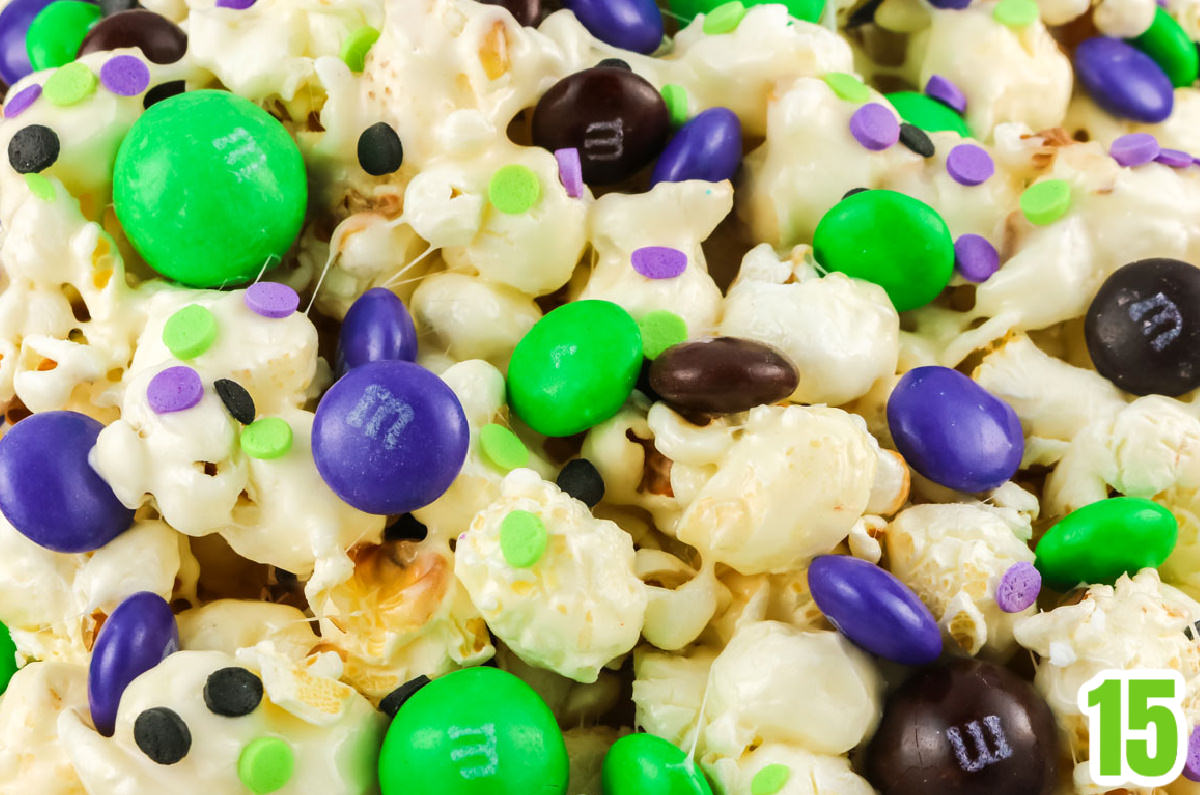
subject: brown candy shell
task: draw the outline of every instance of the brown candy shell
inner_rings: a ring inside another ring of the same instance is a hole
[[[159,64],[173,63],[183,57],[187,48],[187,37],[179,27],[159,14],[143,9],[131,9],[103,18],[90,29],[80,46],[79,55],[95,52],[134,47],[139,48],[148,60]]]
[[[684,342],[666,349],[649,367],[649,386],[668,404],[681,411],[714,414],[725,414],[745,411],[762,404],[773,403],[787,398],[798,386],[798,372],[788,359],[768,345],[754,340],[729,337]]]

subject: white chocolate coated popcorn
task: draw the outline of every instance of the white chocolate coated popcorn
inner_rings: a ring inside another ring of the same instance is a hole
[[[816,754],[798,747],[783,744],[767,743],[738,759],[723,758],[707,764],[706,769],[712,777],[718,789],[726,795],[753,795],[752,783],[756,774],[769,765],[785,765],[788,770],[788,776],[782,788],[776,791],[780,795],[874,795],[875,791],[867,781],[852,771],[849,760],[844,757]]]
[[[47,795],[83,795],[87,792],[68,756],[65,745],[60,741],[57,727],[59,712],[64,709],[87,710],[87,668],[82,665],[52,662],[40,662],[25,666],[12,677],[0,705],[0,732],[5,739],[0,745],[0,792],[4,795],[20,795],[31,792]]]

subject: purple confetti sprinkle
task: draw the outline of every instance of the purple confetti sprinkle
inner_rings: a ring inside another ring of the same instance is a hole
[[[999,268],[999,254],[987,239],[977,234],[970,233],[960,236],[954,244],[955,260],[955,268],[961,276],[971,282],[980,283],[991,277]]]
[[[157,415],[181,411],[194,407],[200,400],[204,393],[203,384],[198,373],[188,366],[172,366],[158,373],[151,380],[147,389],[147,399],[150,407]]]
[[[651,279],[666,279],[678,277],[686,270],[688,259],[685,253],[674,248],[657,246],[641,247],[632,252],[631,259],[632,265],[635,271],[644,276]]]
[[[865,148],[876,151],[887,149],[899,140],[900,128],[899,123],[893,113],[882,105],[877,103],[869,103],[856,110],[850,120],[849,128],[855,139]]]
[[[1185,764],[1183,771],[1183,776],[1192,781],[1200,781],[1200,727],[1194,727],[1190,734],[1187,745],[1187,752]]]
[[[947,157],[946,166],[948,172],[955,181],[966,186],[977,186],[987,181],[994,174],[994,163],[985,149],[973,144],[961,144],[954,147]]]
[[[926,95],[948,106],[961,114],[965,112],[967,105],[967,100],[965,95],[959,87],[950,80],[939,75],[932,75],[924,88]]]
[[[1120,165],[1130,167],[1144,165],[1154,161],[1161,151],[1159,143],[1153,135],[1146,133],[1134,133],[1121,136],[1114,140],[1109,149],[1110,156]]]
[[[275,282],[257,282],[246,289],[244,296],[245,305],[254,312],[262,316],[270,318],[282,318],[287,317],[297,310],[299,303],[299,297],[294,289],[284,284]]]
[[[1042,585],[1041,575],[1033,564],[1027,561],[1014,563],[1004,574],[996,589],[996,601],[1001,610],[1008,613],[1015,613],[1023,611],[1035,603]]]
[[[554,154],[559,170],[559,178],[569,197],[574,198],[582,198],[584,190],[584,184],[582,176],[580,155],[577,147],[555,149]]]
[[[146,64],[136,56],[128,55],[119,55],[111,58],[102,65],[99,74],[100,80],[104,87],[113,93],[121,96],[137,96],[144,92],[150,84],[150,72]]]
[[[39,84],[34,84],[22,89],[11,97],[8,102],[4,107],[4,118],[14,118],[29,108],[40,96],[42,92],[42,86]]]
[[[244,10],[249,8],[255,4],[256,0],[216,0],[215,4],[216,7],[233,9],[238,10]]]
[[[1184,168],[1192,165],[1193,159],[1190,154],[1177,149],[1162,148],[1154,161],[1175,168]]]

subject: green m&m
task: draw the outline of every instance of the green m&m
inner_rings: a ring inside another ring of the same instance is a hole
[[[815,23],[819,21],[825,5],[824,0],[742,0],[743,6],[747,8],[772,2],[781,3],[787,7],[790,16],[801,21]],[[699,13],[706,14],[723,4],[726,0],[669,0],[669,8],[680,20],[681,25],[689,24]]]
[[[1174,550],[1178,533],[1177,521],[1169,510],[1149,500],[1137,498],[1117,497],[1095,502],[1073,511],[1048,530],[1036,546],[1036,566],[1047,584],[1059,590],[1066,590],[1080,584],[1112,584],[1123,574],[1134,574],[1142,568],[1160,566]]]
[[[682,750],[663,738],[648,733],[636,733],[620,738],[609,750],[602,764],[601,783],[603,795],[712,795],[712,791],[707,781],[695,764]]]
[[[551,437],[571,436],[614,416],[619,411],[635,385],[643,358],[643,343],[638,324],[622,307],[608,301],[584,300],[566,304],[546,314],[517,344],[510,361],[507,381],[509,405],[523,421],[538,432]]]
[[[1166,9],[1157,6],[1152,24],[1144,33],[1127,41],[1133,46],[1150,56],[1162,69],[1175,87],[1186,87],[1195,82],[1200,72],[1200,54],[1195,43]]]
[[[203,90],[183,93],[152,105],[135,123],[120,147],[114,167],[114,202],[116,214],[134,247],[158,273],[192,287],[217,287],[250,281],[269,263],[278,263],[298,235],[305,216],[307,200],[306,170],[299,149],[281,123],[247,100],[225,91]]]
[[[388,730],[379,756],[379,781],[382,795],[563,795],[568,789],[568,759],[563,736],[552,713],[535,691],[515,676],[497,668],[477,667],[454,672],[431,681],[402,704]]]
[[[903,120],[927,132],[950,131],[956,132],[963,137],[970,137],[971,134],[963,118],[957,111],[925,94],[913,91],[899,91],[885,94],[885,96]]]
[[[0,694],[4,693],[12,676],[17,672],[16,653],[16,648],[8,629],[4,624],[0,622]]]
[[[869,190],[850,195],[831,208],[821,219],[814,232],[814,253],[818,263],[828,271],[836,271],[877,284],[886,291],[899,312],[923,306],[934,300],[951,280],[954,266],[954,247],[947,225],[934,209],[915,198],[889,190]]]
[[[74,60],[88,31],[101,17],[102,12],[98,4],[76,0],[57,0],[44,7],[31,22],[26,35],[26,48],[30,63],[34,71],[61,66]]]

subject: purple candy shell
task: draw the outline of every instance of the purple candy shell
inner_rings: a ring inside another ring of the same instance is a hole
[[[32,72],[26,45],[26,36],[31,22],[39,12],[55,0],[13,0],[0,11],[0,77],[5,83],[12,85]]]
[[[741,161],[742,151],[741,123],[738,117],[727,108],[715,107],[699,113],[683,125],[667,144],[654,167],[651,178],[651,186],[664,182],[678,182],[694,179],[718,182],[733,177]]]
[[[167,602],[154,592],[142,591],[133,594],[123,600],[103,624],[93,649],[88,674],[88,696],[93,724],[98,732],[105,736],[112,736],[122,693],[133,680],[156,665],[180,647],[176,620]]]
[[[217,7],[239,10],[244,10],[250,8],[255,4],[256,0],[216,0],[215,5]]]
[[[606,44],[644,54],[651,54],[661,46],[664,30],[662,14],[654,0],[566,0],[563,5],[574,13],[579,22],[594,36]]]
[[[389,360],[415,361],[418,352],[417,335],[413,319],[401,300],[389,289],[377,287],[368,290],[354,302],[346,314],[339,335],[336,359],[338,373],[342,373],[372,361]]]
[[[1018,613],[1033,605],[1036,601],[1041,588],[1042,580],[1041,575],[1033,563],[1022,561],[1012,565],[1004,574],[996,588],[995,599],[1002,611],[1009,613]]]
[[[1077,79],[1097,105],[1115,116],[1151,123],[1163,121],[1172,114],[1174,87],[1162,68],[1149,56],[1121,39],[1098,36],[1084,41],[1077,47],[1074,60]]]
[[[970,4],[971,0],[928,0],[933,7],[945,10],[959,10],[967,8]]]
[[[1200,726],[1192,729],[1187,742],[1186,757],[1185,765],[1183,771],[1183,776],[1192,781],[1196,781],[1200,782]]]

